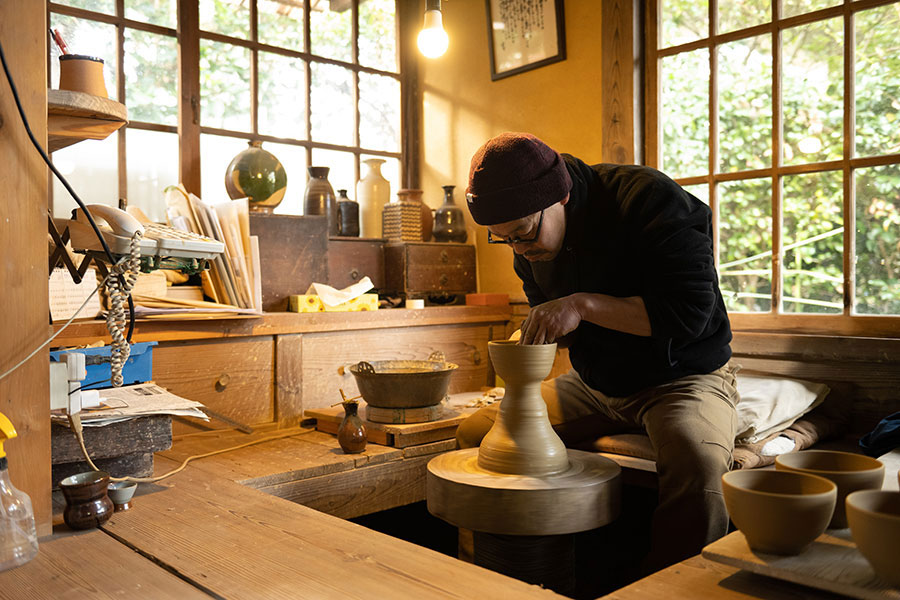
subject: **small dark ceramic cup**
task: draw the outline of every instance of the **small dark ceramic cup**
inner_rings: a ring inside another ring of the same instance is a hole
[[[65,523],[72,529],[87,529],[98,527],[109,520],[114,511],[113,504],[106,493],[109,482],[109,474],[101,471],[93,471],[76,474],[60,481],[59,486],[65,498],[67,504],[63,514]]]

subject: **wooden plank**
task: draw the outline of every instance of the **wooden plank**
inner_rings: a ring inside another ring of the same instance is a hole
[[[163,342],[154,349],[154,378],[157,383],[177,395],[197,401],[230,418],[249,425],[274,421],[274,340],[270,337],[255,337],[228,341]],[[190,424],[180,420],[172,427],[176,433],[202,429],[217,429],[231,427],[224,423],[212,419],[208,422],[196,421]]]
[[[90,530],[78,533],[57,534],[50,539],[41,540],[37,557],[24,565],[0,574],[0,596],[22,600],[29,598],[143,598],[188,600],[210,598],[206,593],[177,577],[99,530]]]
[[[734,338],[731,345],[736,356],[792,357],[809,360],[894,363],[900,365],[900,338],[843,337],[832,335],[808,335],[747,332],[734,332]]]
[[[410,424],[378,423],[366,420],[366,405],[360,404],[359,413],[366,427],[367,438],[370,442],[402,448],[410,446],[443,440],[454,439],[457,427],[475,409],[459,409],[447,408],[444,417],[436,421]],[[336,434],[344,412],[339,406],[306,410],[305,417],[317,419],[316,426],[319,431]]]
[[[275,336],[275,419],[282,426],[288,427],[296,425],[302,416],[302,334],[287,334]]]
[[[49,337],[48,318],[49,311],[47,266],[48,169],[27,136],[8,85],[4,83],[4,91],[0,96],[0,157],[0,182],[9,201],[0,202],[0,285],[4,307],[0,314],[0,328],[4,342],[0,346],[0,372],[7,371],[37,348]],[[19,437],[4,445],[9,457],[9,471],[13,484],[31,497],[39,535],[51,533],[51,494],[48,351],[45,347],[0,383],[0,411],[8,417],[19,433]],[[45,145],[47,133],[47,32],[45,3],[26,0],[10,0],[0,3],[0,38],[11,75],[18,89],[24,112],[36,139]]]
[[[102,528],[118,539],[132,545],[190,581],[201,582],[211,593],[230,598],[389,598],[396,600],[430,598],[561,598],[551,592],[503,576],[285,500],[227,481],[212,478],[202,471],[188,468],[135,499],[136,509],[115,514]],[[176,463],[159,465],[161,472],[171,469]]]
[[[623,164],[634,164],[635,139],[634,134],[634,61],[633,20],[634,0],[608,0],[601,3],[601,79],[604,91],[601,97],[602,127],[602,158],[604,162]]]
[[[737,567],[763,575],[858,599],[871,600],[900,599],[900,589],[892,587],[875,577],[871,566],[858,550],[850,535],[849,529],[835,529],[827,532],[816,539],[808,549],[796,556],[780,556],[754,552],[749,547],[743,533],[737,530],[703,549],[702,556],[710,560]]]
[[[424,360],[434,351],[442,351],[449,362],[456,363],[459,367],[451,376],[449,392],[453,393],[480,389],[487,384],[489,360],[487,346],[490,333],[487,325],[442,326],[438,334],[434,328],[424,327],[362,331],[332,332],[328,334],[307,334],[303,336],[302,394],[305,410],[329,406],[341,400],[339,389],[343,389],[348,397],[359,395],[355,379],[347,367],[363,360]]]
[[[197,0],[177,2],[179,32],[178,55],[178,86],[179,104],[182,108],[178,113],[179,157],[179,180],[187,190],[201,198],[205,197],[201,188],[200,160],[200,127],[201,123],[200,106],[201,91],[200,78],[200,58],[199,9]]]
[[[169,449],[172,444],[172,418],[167,415],[141,417],[101,427],[84,427],[83,432],[84,445],[93,459],[104,459],[138,451],[155,452]],[[52,427],[52,463],[57,464],[84,460],[81,448],[76,437],[68,427],[54,423]]]

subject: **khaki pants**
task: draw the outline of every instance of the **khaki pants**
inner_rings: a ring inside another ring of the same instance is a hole
[[[574,370],[542,384],[542,392],[552,426],[567,446],[605,435],[640,430],[646,431],[657,454],[656,466],[659,478],[659,504],[653,515],[650,552],[646,564],[647,570],[656,570],[699,553],[704,546],[727,533],[728,517],[721,492],[721,476],[730,470],[737,419],[735,409],[738,399],[735,383],[735,369],[728,365],[708,374],[689,376],[624,397],[609,397],[588,387]],[[456,436],[462,448],[477,446],[494,422],[500,405],[495,404],[479,410],[460,425]]]

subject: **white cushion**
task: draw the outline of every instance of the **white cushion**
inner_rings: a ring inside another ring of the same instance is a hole
[[[736,440],[741,443],[755,443],[778,431],[785,429],[822,402],[831,389],[825,384],[792,379],[737,374],[737,388],[740,398],[737,408],[738,423]]]

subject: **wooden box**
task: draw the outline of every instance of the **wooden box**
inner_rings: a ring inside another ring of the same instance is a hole
[[[379,238],[330,237],[328,241],[328,284],[338,289],[343,289],[355,283],[363,277],[368,276],[377,290],[381,290],[384,284],[384,240]]]
[[[455,243],[404,242],[395,244],[389,243],[384,246],[385,264],[385,292],[397,293],[409,298],[421,298],[429,296],[445,296],[460,295],[477,291],[475,246]]]
[[[312,282],[328,283],[328,265],[326,259],[328,245],[327,216],[305,216],[271,215],[250,212],[250,234],[259,237],[262,298],[263,310],[267,312],[283,312],[287,310],[289,295],[305,294]]]

